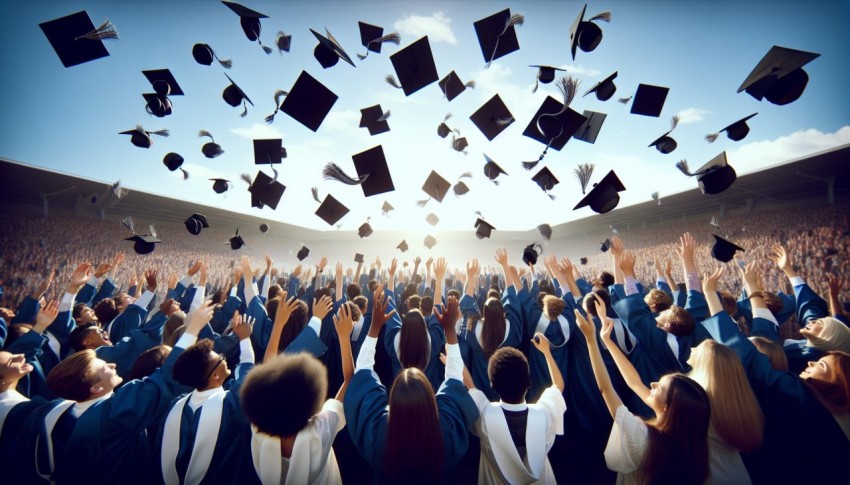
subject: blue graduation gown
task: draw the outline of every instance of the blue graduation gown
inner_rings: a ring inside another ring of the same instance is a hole
[[[43,347],[47,345],[47,337],[34,331],[28,331],[17,339],[5,350],[13,354],[23,354],[29,364],[33,366],[33,370],[19,381],[17,391],[23,395],[32,398],[36,396],[40,396],[51,400],[55,396],[49,389],[46,383],[46,377],[49,371],[45,371],[41,363],[41,357],[45,352]],[[53,353],[48,348],[47,352]]]
[[[124,378],[128,376],[136,360],[140,354],[160,344],[162,335],[162,328],[166,320],[156,316],[140,328],[131,330],[129,336],[125,337],[109,346],[102,346],[95,349],[97,357],[107,362],[115,364],[117,373]]]
[[[220,334],[224,332],[237,309],[241,306],[242,302],[240,298],[236,296],[229,296],[222,306],[216,309],[210,322],[211,327],[215,332]]]
[[[529,345],[527,351],[531,377],[531,387],[526,396],[526,402],[536,402],[545,389],[553,385],[545,357],[533,345]],[[568,376],[569,352],[567,341],[570,335],[565,335],[558,319],[547,324],[543,333],[550,342],[552,355],[563,377]],[[523,343],[528,342],[536,332],[539,321],[543,313],[536,298],[524,298],[523,305],[525,310]],[[574,300],[570,293],[564,300],[566,304],[563,314],[568,322],[569,328],[568,333],[576,330],[573,311],[575,306],[566,300]]]
[[[109,337],[111,341],[116,342],[130,335],[133,329],[138,329],[145,320],[147,316],[147,309],[135,304],[129,304],[109,325]]]
[[[18,466],[16,459],[17,454],[16,450],[20,443],[21,434],[30,415],[35,412],[41,407],[49,404],[49,401],[40,396],[36,396],[31,399],[19,403],[12,408],[7,415],[0,434],[0,468],[4,474]]]
[[[445,369],[439,358],[440,351],[445,347],[446,339],[444,331],[433,313],[425,318],[428,333],[431,343],[428,363],[423,372],[431,383],[434,389],[439,389],[443,381]],[[402,368],[399,356],[396,352],[394,344],[396,336],[400,335],[402,323],[398,315],[394,315],[385,325],[384,347],[391,360],[393,380],[401,372]],[[368,333],[368,328],[364,328],[361,332],[361,338],[364,333]]]

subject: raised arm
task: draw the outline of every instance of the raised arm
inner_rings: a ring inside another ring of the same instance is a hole
[[[563,278],[561,282],[566,283],[574,299],[577,300],[581,298],[582,294],[575,278],[575,268],[571,261],[565,257],[560,260],[560,265],[556,264],[553,266],[560,272],[561,276],[558,278]]]
[[[695,263],[694,256],[696,246],[696,242],[688,231],[680,239],[679,244],[676,249],[682,263],[686,281],[686,286],[688,291],[694,291],[699,292],[702,290],[699,279],[699,275],[697,267]]]
[[[587,320],[578,309],[574,310],[577,324],[587,342],[588,351],[592,368],[596,382],[612,418],[615,417],[617,408],[623,405],[622,401],[615,391],[602,358],[595,332],[595,325]],[[601,313],[604,315],[604,308]]]
[[[436,280],[435,286],[434,301],[435,304],[442,303],[444,280],[447,269],[447,263],[444,257],[439,257],[436,261],[434,267],[434,273]]]
[[[393,258],[388,269],[388,278],[387,287],[389,290],[391,292],[395,291],[395,275],[397,270],[398,262],[396,258]]]
[[[709,309],[710,317],[724,311],[722,304],[717,294],[717,282],[723,274],[725,269],[722,265],[714,271],[712,275],[707,278],[703,284],[703,292]],[[760,307],[765,309],[766,307],[760,293],[756,298],[750,298],[754,308]],[[745,283],[747,283],[746,271],[743,271]],[[752,270],[751,276],[754,275],[758,279],[756,271]],[[754,263],[750,263],[750,268],[754,268]]]
[[[841,277],[832,273],[827,274],[828,281],[830,313],[833,317],[843,317],[846,322],[847,315],[840,301],[839,295],[842,287],[846,285],[847,281],[846,277]]]
[[[565,386],[562,374],[551,352],[550,343],[543,333],[537,332],[531,340],[532,344],[544,355],[550,376],[554,386],[556,386],[563,393]]]
[[[624,380],[629,387],[642,401],[647,402],[651,390],[645,386],[639,374],[631,362],[616,343],[612,340],[613,323],[607,316],[604,303],[597,295],[594,302],[601,325],[600,336],[613,359]]]
[[[350,308],[354,303],[346,303],[341,306],[337,314],[333,318],[334,326],[337,333],[342,361],[342,368],[344,380],[334,399],[339,401],[343,401],[349,383],[354,373],[354,364],[350,338],[353,328],[354,323],[352,319]]]
[[[343,293],[343,266],[341,262],[337,262],[335,266],[335,298],[336,302],[340,302],[345,300],[345,296]]]
[[[295,296],[288,298],[288,292],[283,292],[279,303],[277,309],[271,334],[263,360],[264,362],[268,362],[279,353],[279,344],[281,335],[284,328],[288,321],[291,314],[297,306],[297,299]],[[234,319],[238,316],[238,312],[234,315]]]
[[[501,267],[505,276],[506,282],[506,286],[513,286],[516,292],[521,291],[521,284],[511,271],[509,266],[507,251],[503,248],[499,248],[496,252],[495,258],[497,262]]]
[[[476,297],[478,278],[480,267],[477,258],[475,258],[466,263],[466,270],[467,279],[466,284],[465,294],[473,298]]]
[[[611,246],[610,250],[612,255],[614,271],[615,284],[624,284],[624,276],[620,265],[622,256],[625,249],[622,240],[616,235],[611,238]]]

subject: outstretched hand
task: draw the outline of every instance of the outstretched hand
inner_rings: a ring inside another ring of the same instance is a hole
[[[587,341],[589,345],[595,345],[595,333],[596,329],[594,323],[587,318],[577,309],[575,309],[574,313],[577,325]]]
[[[725,271],[725,266],[719,266],[712,274],[703,281],[703,293],[707,295],[716,293],[718,280],[721,278]],[[756,282],[758,279],[757,271],[755,271],[753,263],[750,264],[750,269],[755,278]],[[744,274],[745,282],[748,277],[745,271]]]
[[[441,312],[439,308],[442,305],[435,305],[433,308],[433,313],[443,329],[447,336],[450,334],[456,335],[456,331],[455,326],[460,316],[459,307],[459,303],[456,297],[450,295],[447,299],[445,309]]]
[[[676,248],[676,252],[683,261],[693,261],[696,244],[694,239],[688,231],[679,238],[680,239],[679,243]]]
[[[780,244],[777,244],[772,247],[769,257],[781,270],[787,273],[788,271],[792,270],[792,262],[791,257],[787,250]]]
[[[68,289],[68,293],[76,293],[88,280],[90,278],[92,266],[90,262],[83,262],[74,271],[71,276]]]
[[[345,303],[340,308],[337,313],[333,318],[334,326],[340,341],[349,341],[353,330],[354,323],[352,318],[350,306],[353,303]]]
[[[246,316],[240,315],[239,311],[236,311],[231,321],[231,328],[233,329],[233,333],[238,337],[240,341],[247,339],[250,337],[254,327],[255,321],[253,317],[245,315]]]
[[[500,265],[504,268],[508,266],[508,257],[506,249],[501,248],[496,250],[495,259]]]
[[[211,320],[214,310],[214,306],[210,299],[202,303],[199,307],[193,310],[188,313],[185,320],[186,324],[186,330],[185,332],[195,336],[198,336],[202,328]]]
[[[324,296],[317,301],[315,298],[313,301],[313,316],[319,318],[319,320],[324,320],[325,317],[331,312],[333,305],[331,298],[328,296]]]
[[[36,322],[33,330],[41,334],[47,328],[56,320],[58,314],[59,300],[52,300],[43,307],[41,308],[36,317]]]
[[[288,298],[288,293],[284,290],[280,297],[280,301],[279,301],[275,316],[275,323],[279,322],[283,325],[286,325],[292,313],[298,305],[298,301],[295,296]]]
[[[375,290],[373,308],[372,319],[368,336],[378,338],[381,329],[384,325],[397,311],[394,309],[387,313],[386,311],[389,307],[389,299],[384,289],[383,285],[378,285]]]
[[[531,340],[531,342],[536,349],[545,355],[551,353],[551,346],[550,342],[544,334],[538,331]]]

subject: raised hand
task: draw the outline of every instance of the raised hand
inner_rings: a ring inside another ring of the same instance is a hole
[[[793,271],[792,261],[790,255],[782,245],[777,244],[772,247],[771,253],[768,257],[783,271],[787,274],[789,271]]]
[[[253,317],[245,315],[246,316],[241,315],[237,310],[231,320],[231,328],[233,329],[233,333],[238,337],[240,341],[247,339],[251,336],[254,327],[255,321]]]
[[[502,248],[496,250],[495,259],[503,268],[507,268],[508,264],[508,257],[506,249]]]
[[[318,300],[314,299],[312,308],[313,312],[313,316],[318,318],[322,320],[331,312],[333,305],[331,298],[328,296],[324,296]]]
[[[379,270],[382,268],[382,263],[379,256],[378,258],[376,255],[375,261],[374,263],[376,268]]]
[[[33,328],[33,330],[40,334],[52,324],[56,319],[58,314],[59,300],[52,300],[43,307],[41,308],[36,317],[36,322]]]
[[[246,285],[250,283],[250,279],[253,275],[254,271],[251,266],[250,259],[247,255],[243,255],[240,259],[240,263],[242,270],[242,275],[246,280]]]
[[[279,303],[276,312],[274,322],[281,322],[282,326],[287,323],[291,315],[298,306],[298,301],[295,295],[288,298],[288,293],[285,291],[281,294]]]
[[[703,281],[703,292],[706,296],[715,294],[717,289],[717,282],[722,276],[725,270],[725,266],[719,266],[710,276]],[[742,270],[742,276],[744,276],[745,281],[749,278],[753,278],[756,283],[758,280],[758,276],[753,263],[750,264],[750,274],[748,275],[746,270]]]
[[[199,307],[193,310],[188,313],[185,320],[187,328],[185,332],[195,336],[198,336],[201,330],[212,318],[214,307],[211,301],[207,300],[202,303]]]
[[[431,264],[432,266],[434,260],[433,257],[429,256],[429,257],[426,261],[426,267],[431,267]]]
[[[187,273],[190,276],[194,276],[201,268],[201,261],[196,261],[194,265],[190,267]]]
[[[416,266],[419,266],[422,260],[421,257],[417,256],[416,256],[413,261]]]
[[[343,276],[343,265],[341,262],[337,262],[335,266],[335,278],[337,281],[341,281]]]
[[[760,272],[757,270],[755,262],[751,262],[750,264],[740,268],[741,276],[747,292],[751,297],[753,293],[764,291],[761,282]]]
[[[634,253],[630,251],[624,251],[621,256],[619,266],[625,276],[634,277],[635,275],[634,268],[636,259]]]
[[[155,268],[150,268],[144,271],[144,277],[146,281],[147,289],[148,291],[155,292],[157,287],[157,280],[158,272]]]
[[[611,238],[611,244],[610,251],[614,257],[618,257],[622,254],[625,249],[622,241],[617,234]]]
[[[827,278],[828,288],[830,296],[837,296],[842,288],[847,282],[845,278],[838,277],[838,276],[832,273],[826,273]]]
[[[458,299],[453,296],[448,296],[445,309],[442,313],[438,308],[441,305],[435,305],[433,308],[433,313],[447,335],[450,333],[455,334],[456,332],[455,326],[460,316]]]
[[[266,267],[266,272],[270,272],[271,269],[273,265],[273,261],[269,254],[267,254],[265,255]]]
[[[378,285],[375,290],[373,307],[372,320],[368,336],[377,338],[386,321],[390,319],[397,311],[394,309],[388,313],[386,311],[389,306],[388,296],[384,290],[383,285]]]
[[[117,270],[118,266],[122,264],[125,260],[126,256],[124,252],[118,252],[115,256],[111,264],[112,264],[113,269]]]
[[[167,286],[169,290],[173,290],[176,286],[178,282],[178,277],[176,272],[172,272],[169,276],[168,280],[167,281]]]
[[[575,268],[573,264],[570,259],[565,257],[561,259],[559,270],[566,275],[572,275]]]
[[[340,341],[349,341],[353,330],[354,323],[351,314],[350,305],[353,303],[345,303],[340,308],[337,313],[333,318],[334,326]]]
[[[543,333],[537,331],[531,341],[535,348],[545,355],[551,353],[551,347],[550,342]]]
[[[299,264],[292,270],[291,275],[292,277],[298,278],[300,275],[303,269],[301,264]]]
[[[100,278],[104,275],[108,273],[111,269],[112,266],[108,263],[103,263],[98,265],[94,272],[94,276],[98,278]]]
[[[471,281],[475,279],[478,275],[480,270],[479,263],[477,258],[474,258],[468,262],[467,261],[466,270],[467,278]]]
[[[55,269],[51,269],[47,277],[37,289],[35,295],[35,299],[38,299],[46,293],[52,283],[56,273]]]
[[[577,325],[587,341],[589,345],[595,345],[595,334],[596,328],[592,321],[590,321],[577,309],[575,309],[574,312]]]
[[[447,269],[447,263],[444,257],[439,257],[436,262],[434,269],[435,277],[439,280],[444,279]]]
[[[398,266],[398,262],[396,258],[393,258],[388,269],[388,273],[391,277],[395,275]]]
[[[317,266],[317,273],[322,272],[327,264],[329,262],[328,261],[327,257],[323,256]]]
[[[676,248],[676,252],[683,261],[693,261],[694,253],[696,247],[696,243],[694,239],[688,231],[679,238],[680,239],[679,243]]]
[[[82,286],[88,281],[91,273],[91,263],[85,262],[79,265],[74,271],[71,276],[67,292],[76,294]]]

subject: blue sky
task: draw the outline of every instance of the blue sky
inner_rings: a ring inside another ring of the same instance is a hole
[[[343,229],[354,230],[370,216],[375,230],[426,228],[425,216],[433,211],[441,220],[435,231],[471,229],[478,209],[500,230],[527,230],[543,222],[554,224],[592,215],[589,209],[571,211],[582,195],[572,170],[578,163],[596,163],[595,182],[614,168],[626,186],[619,207],[648,200],[653,191],[669,194],[697,186],[673,166],[684,157],[695,168],[724,150],[740,175],[850,142],[850,91],[846,87],[850,49],[850,3],[834,1],[611,1],[589,2],[588,15],[611,10],[612,22],[600,23],[605,36],[596,51],[569,56],[569,27],[584,3],[571,1],[492,2],[488,1],[417,2],[399,1],[247,1],[241,3],[271,17],[262,21],[261,41],[272,46],[278,29],[294,36],[290,53],[268,55],[243,36],[238,17],[219,1],[4,1],[0,3],[3,73],[0,83],[6,98],[0,124],[0,157],[111,183],[120,179],[126,187],[175,197],[317,229],[330,229],[317,215],[309,187],[318,186],[322,195],[330,192],[353,210],[341,221]],[[546,96],[560,97],[551,83],[532,93],[536,73],[528,64],[551,64],[581,80],[580,93],[616,70],[617,94],[607,102],[578,97],[571,108],[609,114],[595,145],[572,139],[560,152],[550,150],[544,162],[560,180],[551,201],[532,181],[519,162],[536,159],[544,147],[521,133]],[[811,79],[801,99],[780,107],[735,91],[773,44],[822,54],[805,68]],[[120,39],[106,42],[110,57],[65,69],[37,24],[85,9],[96,25],[109,18],[120,32]],[[428,34],[440,78],[455,69],[463,81],[475,80],[478,86],[448,103],[435,83],[408,97],[383,82],[384,75],[394,73],[389,56]],[[281,112],[270,126],[262,119],[274,110],[273,91],[290,89],[303,69],[340,96],[316,134]],[[278,169],[287,189],[277,210],[252,208],[240,172],[254,173],[251,139],[281,137],[289,155]],[[382,144],[397,190],[365,199],[360,189],[322,180],[321,169],[330,160],[353,173],[352,155]],[[521,49],[485,68],[472,23],[506,8],[526,14],[525,24],[516,30]],[[175,114],[162,119],[146,115],[141,93],[152,91],[141,70],[169,68],[187,95],[171,97]],[[468,116],[497,92],[518,120],[490,143],[472,123]],[[616,98],[632,95],[639,82],[671,87],[660,118],[633,115]],[[471,193],[418,208],[415,202],[426,197],[420,188],[433,168],[451,182],[469,170]],[[355,61],[356,69],[343,62],[324,70],[312,56],[316,42],[308,28],[323,32],[326,27]],[[389,45],[360,62],[359,20],[401,33],[401,46]],[[389,133],[373,136],[358,126],[361,109],[377,103],[392,111]],[[749,136],[737,144],[723,137],[709,146],[702,137],[756,111]],[[220,98],[227,86],[226,71],[255,102],[244,119]],[[469,139],[468,155],[455,152],[435,132],[447,111],[454,115],[449,124]],[[190,52],[196,42],[209,43],[219,56],[234,60],[231,70],[196,64]],[[170,129],[170,138],[155,137],[151,149],[136,148],[122,132],[139,123],[149,130]],[[665,156],[646,146],[669,129],[670,118],[679,113],[683,120],[673,134],[680,147]],[[211,161],[200,154],[199,129],[209,130],[226,153]],[[186,182],[163,166],[162,158],[168,151],[182,154],[191,177]],[[485,152],[509,173],[497,188],[482,175]],[[208,177],[233,179],[235,188],[223,195],[213,193]],[[385,199],[396,208],[389,218],[379,215]]]

